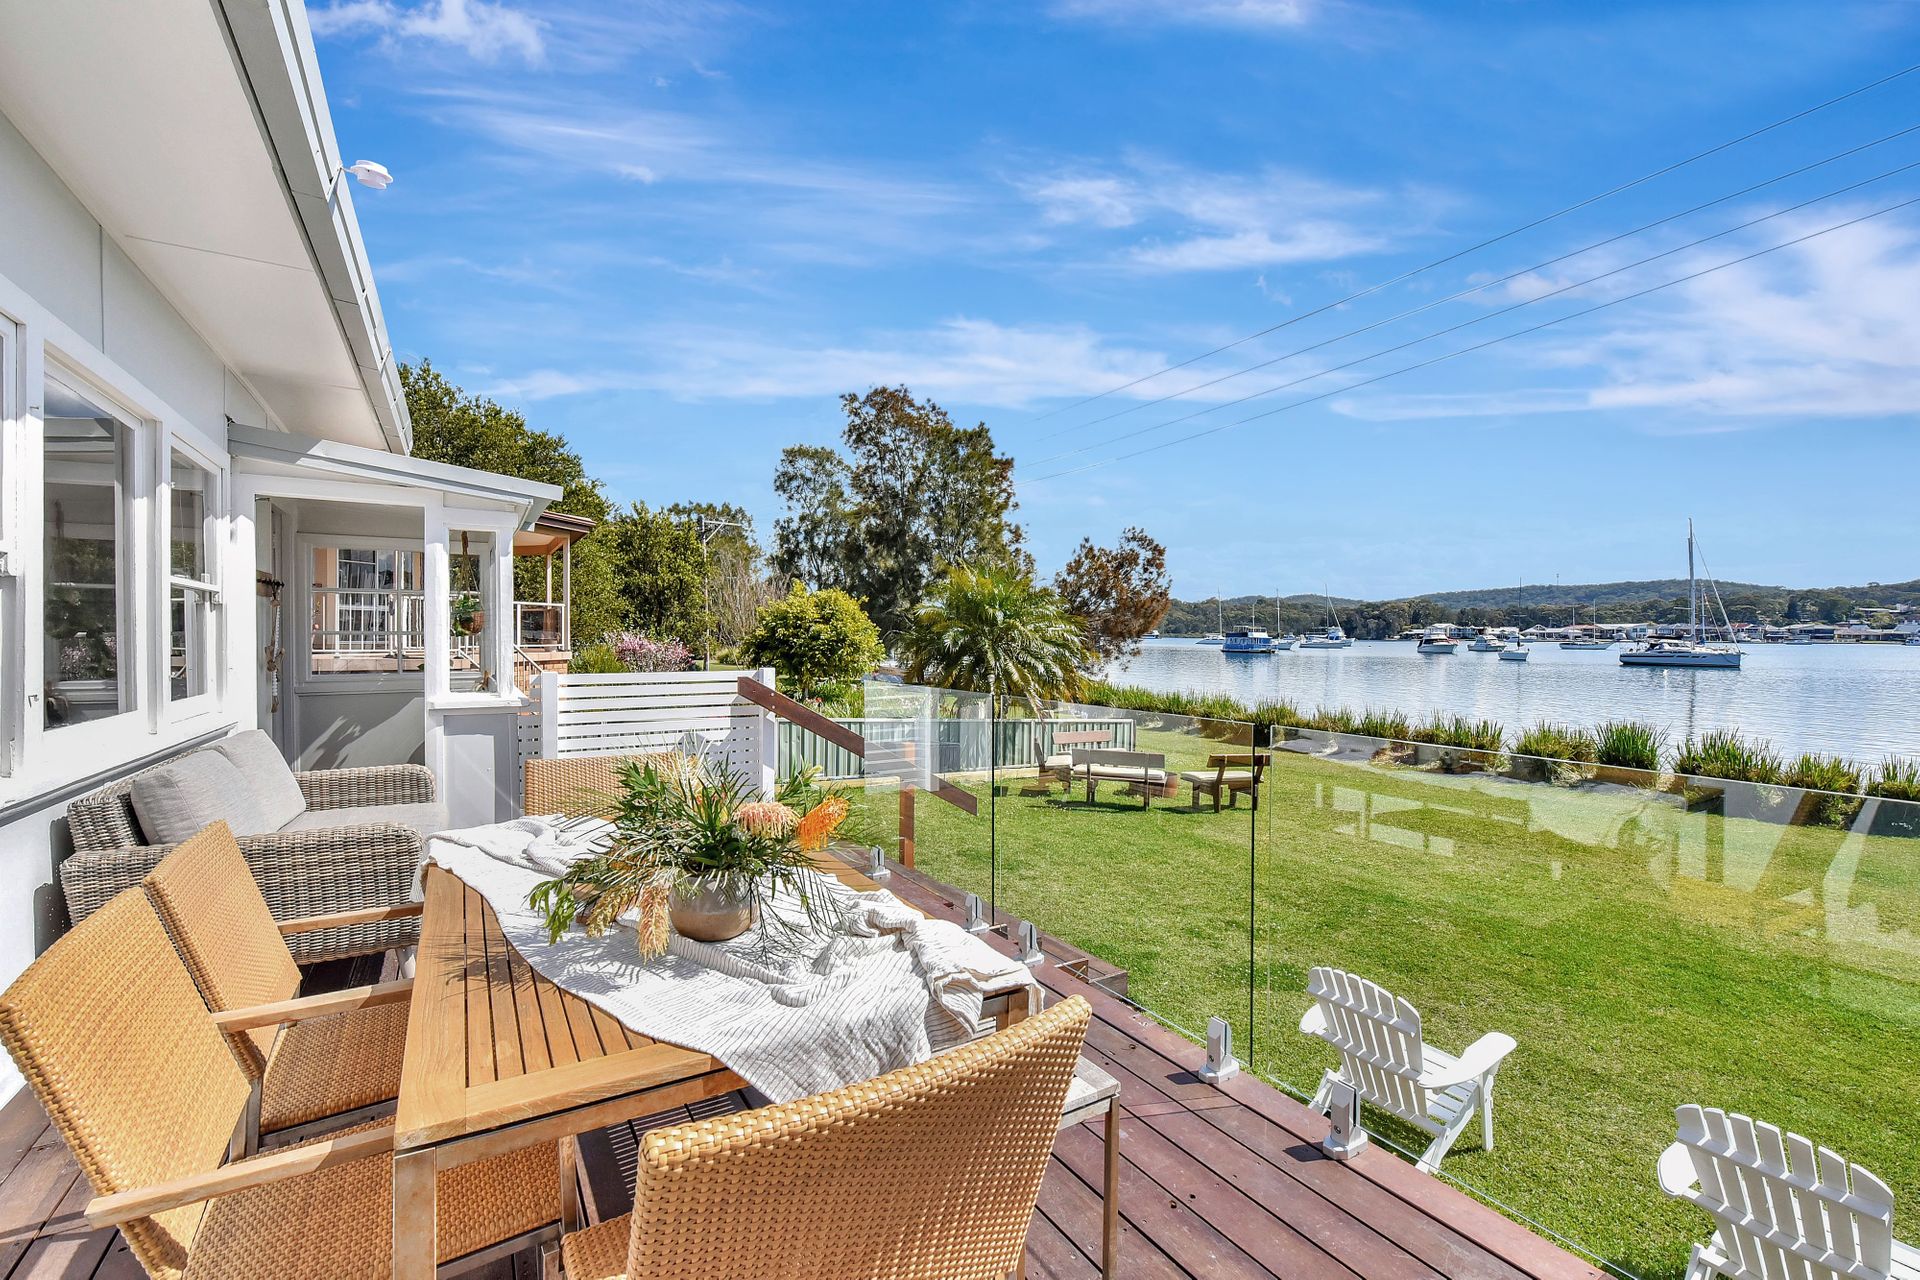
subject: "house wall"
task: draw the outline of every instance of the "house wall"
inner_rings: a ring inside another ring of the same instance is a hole
[[[167,446],[155,437],[170,436],[199,447],[224,469],[227,418],[262,427],[276,426],[244,383],[137,269],[74,193],[0,114],[0,322],[13,338],[20,377],[15,396],[0,399],[0,410],[25,411],[40,401],[39,373],[46,355],[57,355],[128,401],[150,424],[155,456]],[[157,705],[149,690],[148,711],[81,755],[24,744],[9,776],[0,776],[0,987],[11,981],[65,926],[65,912],[57,888],[56,865],[70,850],[63,814],[69,800],[189,745],[254,722],[254,691],[228,690],[190,718]],[[14,474],[1,476],[0,506],[11,506],[0,535],[13,537],[21,561],[38,561],[42,515],[36,436],[3,456]],[[38,644],[38,593],[8,588],[0,630],[10,648]],[[0,696],[0,714],[24,717],[40,709],[25,707],[20,668],[10,664]],[[0,1058],[0,1101],[11,1096],[21,1082],[11,1062]],[[16,584],[37,584],[38,565],[15,564]],[[149,609],[160,591],[157,566],[146,589]],[[4,423],[9,434],[23,429],[19,420]]]

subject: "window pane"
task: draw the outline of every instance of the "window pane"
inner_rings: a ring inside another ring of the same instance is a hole
[[[171,504],[171,572],[173,576],[203,581],[210,581],[206,540],[207,493],[209,484],[209,473],[176,451],[172,454],[170,474]]]
[[[176,701],[204,694],[209,689],[210,601],[206,593],[175,586],[171,592],[170,612],[171,634],[169,657],[169,697]]]
[[[122,566],[131,554],[127,513],[133,430],[92,400],[49,377],[44,402],[46,596],[45,601],[45,724],[50,728],[99,719],[133,709],[131,655],[128,650],[130,600],[124,588]]]

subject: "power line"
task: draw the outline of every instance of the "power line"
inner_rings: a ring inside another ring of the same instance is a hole
[[[1640,267],[1920,167],[1920,159],[1861,180],[1595,275],[1370,353],[1301,376],[1219,404],[1208,406],[1160,423],[1136,429],[1042,458],[1031,465],[1039,466],[1144,435],[1281,391],[1388,355],[1636,269]],[[1291,354],[1298,355],[1339,340],[1334,338]]]
[[[1042,436],[1036,443],[1073,431],[1089,428],[1176,399],[1321,348],[1490,289],[1727,202],[1920,131],[1918,123],[1765,180],[1557,256],[1414,307],[1321,341],[1152,399]]]
[[[1036,478],[1026,483],[1039,483],[1089,471],[1210,436],[1261,419],[1414,372],[1665,290],[1856,225],[1920,203],[1920,195],[1730,260],[1617,298],[1550,320],[1344,386],[1169,441]]]
[[[1035,416],[1031,421],[1040,421],[1107,397],[1224,352],[1317,315],[1371,295],[1456,260],[1634,188],[1919,71],[1920,64],[1913,64],[1859,87],[1697,153],[1443,257],[1213,349],[1106,390]]]

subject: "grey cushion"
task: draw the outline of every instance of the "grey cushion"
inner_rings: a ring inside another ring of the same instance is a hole
[[[257,834],[274,828],[266,826],[251,788],[231,761],[217,752],[205,751],[190,754],[138,776],[133,783],[129,799],[149,844],[175,844],[190,838],[214,821],[225,821],[236,836]]]
[[[287,831],[315,831],[378,822],[391,822],[412,828],[424,838],[449,828],[448,811],[443,803],[436,801],[425,803],[380,805],[327,809],[309,809],[297,816],[283,829]]]
[[[265,830],[280,830],[307,809],[306,801],[292,770],[268,735],[262,730],[255,729],[238,733],[213,744],[212,748],[235,765],[253,793]]]

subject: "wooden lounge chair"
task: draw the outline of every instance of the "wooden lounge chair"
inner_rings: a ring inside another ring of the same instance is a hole
[[[1802,1136],[1738,1114],[1691,1104],[1677,1108],[1678,1138],[1660,1157],[1656,1174],[1664,1192],[1710,1212],[1718,1225],[1709,1243],[1694,1246],[1684,1280],[1709,1280],[1716,1275],[1738,1280],[1909,1280],[1920,1277],[1920,1250],[1892,1238],[1893,1195],[1885,1181]]]
[[[1144,807],[1150,807],[1152,796],[1165,793],[1167,778],[1164,753],[1100,749],[1076,749],[1073,753],[1073,778],[1086,782],[1086,803],[1094,803],[1098,783],[1105,781],[1120,782],[1126,791],[1140,796]]]
[[[392,1124],[376,1124],[232,1163],[222,1163],[249,1095],[249,1085],[145,895],[136,887],[115,897],[41,955],[0,997],[0,1037],[96,1192],[84,1215],[93,1227],[119,1226],[148,1275],[166,1280],[334,1280],[390,1273]],[[441,1261],[475,1264],[531,1244],[558,1219],[558,1162],[549,1143],[442,1174],[438,1204]]]
[[[1421,1171],[1432,1172],[1478,1111],[1482,1119],[1484,1150],[1495,1145],[1491,1111],[1495,1073],[1517,1042],[1502,1032],[1488,1032],[1457,1058],[1423,1043],[1420,1015],[1411,1005],[1374,983],[1341,970],[1323,966],[1310,969],[1308,991],[1316,1001],[1300,1021],[1300,1030],[1325,1040],[1340,1051],[1341,1067],[1327,1071],[1311,1106],[1326,1112],[1335,1082],[1350,1084],[1364,1102],[1381,1108],[1431,1135],[1433,1140],[1416,1164]]]
[[[248,1116],[254,1123],[242,1149],[253,1151],[261,1134],[289,1137],[394,1099],[397,1095],[405,1042],[411,981],[399,981],[296,999],[301,975],[282,936],[341,922],[337,916],[275,923],[234,838],[221,822],[174,848],[147,876],[142,884],[207,1004],[253,1084]],[[419,916],[420,904],[378,909],[394,916]]]
[[[790,1103],[650,1132],[642,1141],[634,1212],[564,1237],[562,1251],[567,1280],[603,1280],[621,1276],[708,1280],[771,1275],[861,1277],[867,1280],[1002,1280],[1020,1267],[1028,1227],[1091,1014],[1087,1002],[1077,997],[982,1040],[867,1082]]]
[[[1228,753],[1211,755],[1208,759],[1206,769],[1181,772],[1180,779],[1190,784],[1192,791],[1192,809],[1199,810],[1202,793],[1211,795],[1214,812],[1220,812],[1222,795],[1228,796],[1228,807],[1237,807],[1238,796],[1243,792],[1249,794],[1253,808],[1257,810],[1259,801],[1258,790],[1264,771],[1272,758],[1266,753]]]

